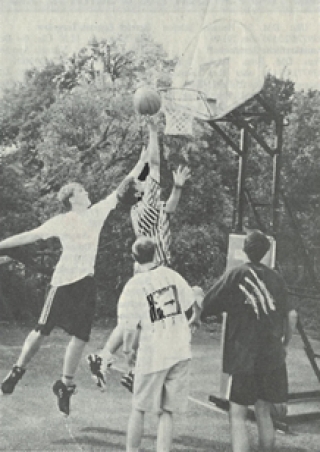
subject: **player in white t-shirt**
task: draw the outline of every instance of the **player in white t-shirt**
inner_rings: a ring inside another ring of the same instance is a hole
[[[134,452],[139,450],[143,432],[144,412],[152,412],[158,415],[158,428],[157,451],[166,452],[170,450],[172,439],[172,433],[173,413],[186,411],[188,397],[189,365],[191,357],[191,336],[190,325],[198,322],[200,315],[200,308],[195,300],[195,293],[182,276],[175,271],[155,262],[155,245],[152,239],[145,237],[139,237],[132,246],[132,253],[137,265],[138,271],[128,282],[124,288],[118,303],[118,323],[124,331],[123,351],[129,365],[135,352],[131,350],[132,340],[139,324],[140,330],[140,337],[135,369],[135,376],[132,411],[129,422],[127,440],[127,452]],[[189,322],[185,314],[191,307],[194,312]]]
[[[124,195],[123,184],[105,199],[92,206],[87,192],[81,184],[75,183],[70,183],[62,187],[58,195],[60,201],[70,210],[66,213],[58,215],[37,228],[4,240],[0,244],[0,250],[29,244],[41,239],[44,240],[54,236],[60,240],[62,247],[62,253],[53,274],[49,291],[37,325],[27,337],[18,360],[11,371],[2,383],[1,387],[3,394],[11,394],[18,382],[22,377],[30,361],[39,349],[45,337],[49,335],[54,327],[61,327],[72,336],[66,350],[63,366],[62,378],[54,383],[53,390],[58,400],[58,406],[61,412],[68,416],[70,408],[70,398],[76,389],[73,379],[86,344],[89,340],[94,313],[96,294],[95,282],[93,276],[99,238],[102,227],[109,214],[117,205]],[[142,196],[137,190],[136,196]]]

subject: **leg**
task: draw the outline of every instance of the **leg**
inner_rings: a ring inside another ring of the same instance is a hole
[[[161,394],[160,406],[162,411],[158,416],[158,418],[157,452],[170,452],[172,446],[173,436],[173,416],[177,413],[183,414],[187,411],[189,388],[189,374],[190,360],[185,360],[177,363],[169,369],[167,371]]]
[[[21,368],[25,369],[33,357],[37,353],[41,346],[44,340],[45,336],[38,331],[32,330],[27,337],[23,345],[21,353],[17,361],[16,365]]]
[[[104,391],[106,386],[106,375],[108,372],[110,367],[116,360],[114,354],[121,346],[123,342],[123,329],[121,326],[117,325],[110,335],[104,347],[100,353],[90,354],[87,358],[92,378],[93,378],[99,388]]]
[[[158,423],[157,446],[157,452],[170,452],[172,444],[173,434],[173,416],[172,412],[167,411],[163,411],[158,417]]]
[[[144,412],[134,408],[133,407],[129,420],[127,435],[127,447],[126,452],[139,452],[139,447],[140,447],[143,434],[144,426]]]
[[[34,330],[29,333],[23,345],[21,353],[18,359],[16,364],[2,382],[1,387],[3,394],[12,394],[18,381],[21,379],[24,374],[27,365],[39,349],[45,337],[39,332]]]
[[[73,378],[75,374],[77,369],[84,349],[86,344],[86,342],[74,336],[73,336],[70,341],[67,347],[65,354],[63,367],[63,371],[62,382],[67,386],[71,386],[73,383]]]
[[[233,402],[230,402],[229,418],[230,424],[231,435],[233,452],[250,452],[249,437],[246,425],[248,406],[239,405]]]
[[[65,353],[63,368],[63,374],[61,380],[57,380],[53,386],[53,391],[57,398],[58,407],[61,413],[68,416],[70,412],[70,397],[74,394],[76,386],[73,382],[73,379],[79,364],[86,342],[74,336],[70,340]]]
[[[288,377],[285,363],[279,367],[266,372],[259,372],[256,377],[258,384],[258,393],[255,405],[255,412],[257,421],[259,436],[260,450],[264,452],[269,452],[273,450],[275,441],[275,434],[272,417],[271,416],[272,414],[277,417],[284,417],[286,414],[286,403],[288,396]]]
[[[255,412],[259,435],[259,450],[262,452],[271,452],[273,449],[275,441],[275,435],[274,428],[271,416],[270,411],[271,406],[269,402],[261,401],[263,400],[258,400],[255,405]]]

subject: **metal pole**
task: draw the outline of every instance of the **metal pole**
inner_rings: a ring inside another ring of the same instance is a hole
[[[243,233],[243,218],[245,202],[245,181],[246,177],[247,161],[249,142],[249,136],[247,128],[241,128],[241,133],[240,144],[241,154],[239,157],[238,180],[237,193],[236,206],[237,218],[235,228],[235,232],[239,233]]]
[[[280,183],[281,161],[282,152],[283,136],[283,118],[279,117],[281,118],[276,120],[276,151],[273,157],[273,173],[272,196],[272,206],[271,225],[273,236],[276,238],[279,227],[279,219],[280,201],[279,203],[280,195]]]

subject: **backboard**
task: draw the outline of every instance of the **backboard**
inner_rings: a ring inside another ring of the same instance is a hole
[[[177,64],[172,79],[172,89],[167,91],[167,95],[180,107],[193,112],[195,117],[206,120],[219,119],[242,104],[260,91],[264,82],[264,68],[259,46],[257,41],[247,27],[239,22],[228,20],[218,20],[204,27],[190,42]]]

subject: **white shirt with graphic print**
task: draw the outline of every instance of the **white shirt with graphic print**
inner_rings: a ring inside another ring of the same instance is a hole
[[[191,288],[181,275],[169,268],[163,266],[159,267],[137,274],[128,281],[120,297],[118,307],[118,322],[126,329],[135,329],[140,323],[141,331],[136,366],[136,371],[144,374],[148,374],[169,368],[178,362],[191,358],[191,333],[185,313],[194,303],[194,295]]]
[[[37,229],[42,239],[47,239],[51,237],[58,237],[62,246],[62,253],[55,269],[51,282],[51,286],[61,286],[75,282],[89,275],[93,275],[100,233],[104,223],[109,214],[117,205],[116,191],[107,197],[107,198],[92,206],[82,213],[78,213],[71,211],[67,213],[59,215],[49,220]]]

